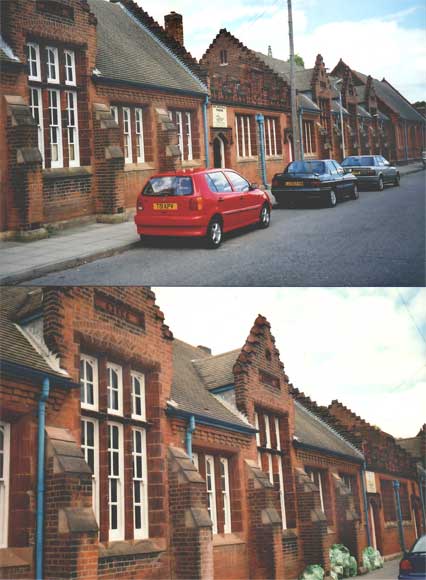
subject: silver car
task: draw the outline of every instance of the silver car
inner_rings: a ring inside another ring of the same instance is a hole
[[[385,184],[389,183],[398,186],[400,183],[400,174],[396,167],[392,166],[385,158],[380,155],[365,155],[361,156],[350,156],[345,158],[341,164],[345,171],[351,173],[357,177],[359,186],[372,187],[382,192]]]

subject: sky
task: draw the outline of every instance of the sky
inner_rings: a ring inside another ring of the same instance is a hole
[[[412,102],[426,99],[426,2],[422,0],[359,0],[355,2],[343,2],[339,0],[292,0],[293,12],[295,52],[303,57],[306,69],[313,67],[316,55],[321,53],[330,72],[341,58],[352,68],[381,80],[383,76]],[[226,28],[249,48],[266,53],[270,44],[274,57],[287,60],[289,56],[287,2],[283,0],[218,0],[212,2],[187,0],[136,0],[140,5],[163,26],[164,15],[173,10],[183,15],[185,46],[194,57],[200,58],[221,28]]]
[[[153,289],[157,297],[157,301],[174,336],[191,344],[208,346],[216,354],[242,347],[258,314],[264,315],[269,321],[286,373],[293,385],[320,404],[327,405],[335,398],[369,422],[396,437],[414,437],[426,420],[426,289],[366,288],[180,288],[162,287]]]

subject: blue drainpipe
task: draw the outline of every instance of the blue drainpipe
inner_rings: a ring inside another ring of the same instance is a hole
[[[304,161],[304,156],[303,135],[303,108],[304,107],[300,106],[299,111],[299,130],[300,146],[301,160]]]
[[[371,536],[369,518],[368,502],[366,489],[365,484],[365,476],[366,466],[365,461],[361,468],[361,480],[363,499],[365,518],[366,524],[367,538],[368,546],[371,546]]]
[[[191,460],[192,460],[192,434],[195,430],[195,418],[192,414],[189,418],[188,425],[186,431],[186,449],[187,453]]]
[[[394,491],[396,500],[397,508],[398,524],[401,550],[404,552],[406,551],[404,537],[401,508],[399,490],[400,486],[400,482],[398,480],[394,480],[393,483]]]
[[[205,100],[203,103],[203,123],[204,133],[205,155],[205,161],[206,169],[210,167],[209,151],[208,132],[208,126],[207,111],[208,99],[208,95],[205,96]]]
[[[49,394],[49,378],[44,378],[41,393],[38,405],[38,451],[37,474],[37,497],[36,520],[36,580],[43,580],[43,537],[44,515],[44,496],[45,486],[44,471],[45,449],[45,420],[46,404]]]
[[[259,128],[260,153],[262,180],[264,186],[267,187],[266,167],[265,152],[264,124],[264,118],[263,114],[256,114],[256,120],[258,124]]]

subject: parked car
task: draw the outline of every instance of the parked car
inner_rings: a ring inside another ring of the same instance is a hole
[[[388,162],[385,158],[380,155],[365,155],[361,156],[350,156],[345,158],[342,163],[342,167],[356,176],[360,185],[370,186],[382,191],[386,183],[390,183],[396,186],[400,185],[400,175],[398,170]]]
[[[418,538],[409,552],[405,552],[403,557],[400,562],[398,580],[426,580],[426,535],[423,535],[419,538]]]
[[[224,233],[252,224],[257,224],[262,228],[266,228],[270,225],[271,205],[268,195],[254,184],[250,184],[244,177],[231,169],[199,169],[157,174],[149,178],[137,200],[135,221],[141,240],[145,235],[162,236],[191,236],[204,237],[209,247],[216,248],[220,246]]]
[[[294,161],[289,164],[283,173],[275,174],[272,180],[272,192],[279,205],[294,203],[304,198],[321,200],[330,207],[335,207],[338,200],[346,196],[357,200],[359,196],[358,191],[357,178],[350,173],[346,173],[336,160],[310,160],[308,161]]]

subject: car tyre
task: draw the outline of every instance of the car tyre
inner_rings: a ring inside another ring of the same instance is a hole
[[[400,185],[400,174],[397,174],[394,180],[394,186],[397,187]]]
[[[353,186],[352,194],[351,195],[351,199],[355,200],[359,199],[359,192],[357,184],[355,183]]]
[[[377,187],[378,191],[383,191],[384,187],[384,184],[382,176],[379,177],[378,185]]]
[[[216,217],[211,220],[208,226],[207,230],[206,239],[207,247],[211,249],[217,249],[221,244],[223,236],[222,224],[220,219]]]
[[[336,193],[333,189],[329,191],[327,195],[327,206],[332,208],[336,206],[337,204],[337,197]]]
[[[265,229],[269,227],[271,215],[270,208],[267,204],[264,204],[261,209],[259,222],[259,226],[261,229]]]

